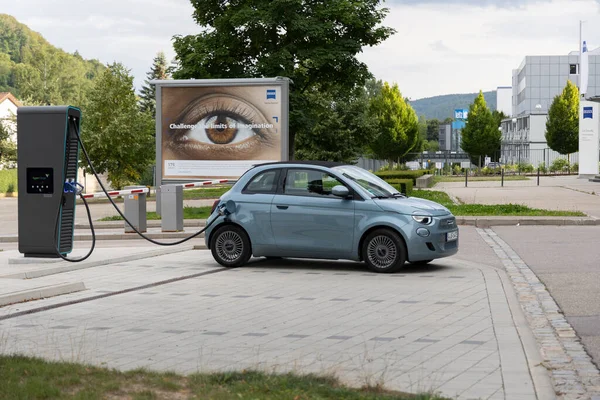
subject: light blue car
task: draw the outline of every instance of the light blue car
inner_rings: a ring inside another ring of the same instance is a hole
[[[251,257],[284,258],[344,259],[364,261],[372,271],[389,273],[399,270],[406,263],[426,264],[434,259],[454,255],[458,250],[458,229],[455,218],[448,209],[437,203],[423,199],[406,197],[374,174],[356,166],[330,162],[289,161],[256,165],[248,171],[215,203],[207,224],[211,224],[205,233],[206,244],[217,262],[227,267],[236,267],[245,264]]]

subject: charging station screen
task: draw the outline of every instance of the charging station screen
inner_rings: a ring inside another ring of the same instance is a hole
[[[282,100],[282,86],[277,84],[271,85],[259,85],[217,86],[162,86],[160,99],[162,128],[161,144],[162,162],[162,177],[166,179],[183,179],[221,177],[226,178],[238,178],[254,164],[266,162],[280,161],[287,158],[287,148],[283,148],[282,128],[285,121],[282,121],[283,105],[287,106],[287,98]]]
[[[32,194],[50,194],[54,193],[53,180],[53,168],[27,168],[27,193]]]

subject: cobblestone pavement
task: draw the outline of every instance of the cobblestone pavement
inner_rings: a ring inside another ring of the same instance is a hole
[[[360,263],[287,260],[271,261],[256,260],[246,267],[235,269],[220,269],[207,251],[196,250],[146,259],[96,267],[37,278],[49,284],[70,279],[84,282],[88,290],[52,298],[0,308],[0,351],[5,354],[17,352],[55,359],[90,363],[127,370],[139,367],[188,373],[192,372],[252,368],[281,372],[286,371],[334,373],[347,383],[358,386],[383,382],[388,388],[415,392],[433,390],[458,399],[553,399],[549,378],[536,359],[537,349],[527,344],[528,329],[520,308],[509,301],[514,294],[505,273],[497,268],[455,258],[440,260],[427,267],[408,267],[398,274],[373,274]]]
[[[575,332],[544,285],[522,259],[491,229],[478,229],[479,233],[494,250],[503,263],[507,272],[511,279],[517,293],[519,301],[539,346],[542,359],[542,365],[550,371],[555,391],[559,398],[567,400],[574,399],[600,399],[600,373],[585,350]]]

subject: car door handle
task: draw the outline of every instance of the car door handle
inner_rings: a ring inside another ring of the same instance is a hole
[[[288,209],[289,206],[285,205],[277,205],[276,207],[279,209],[286,210],[284,209]]]

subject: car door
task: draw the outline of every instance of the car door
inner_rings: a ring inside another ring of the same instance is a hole
[[[346,199],[335,196],[330,191],[335,185],[345,185],[332,175],[322,170],[306,168],[291,168],[281,172],[284,174],[283,185],[275,196],[271,206],[271,224],[276,245],[280,251],[291,256],[306,257],[317,256],[327,258],[343,257],[351,252],[354,236],[354,214],[355,204],[352,199]]]
[[[242,190],[241,195],[234,199],[239,207],[236,213],[236,221],[241,224],[248,233],[252,241],[253,249],[257,254],[271,247],[276,248],[271,229],[270,216],[271,204],[277,190],[281,169],[270,169],[259,172],[251,179]]]

